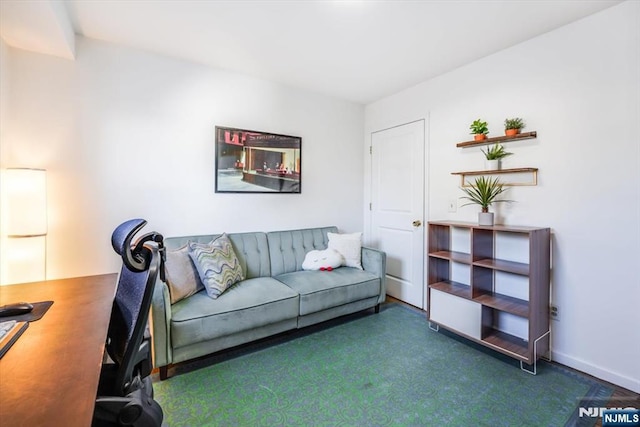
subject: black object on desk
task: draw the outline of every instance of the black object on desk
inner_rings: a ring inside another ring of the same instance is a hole
[[[30,313],[33,309],[33,305],[27,302],[16,302],[18,303],[13,303],[1,306],[0,307],[0,317],[6,317]]]
[[[33,307],[31,311],[26,313],[21,314],[5,315],[0,315],[0,321],[5,322],[3,321],[15,320],[19,322],[31,322],[39,320],[48,310],[53,304],[53,301],[43,301],[39,302],[30,303]]]

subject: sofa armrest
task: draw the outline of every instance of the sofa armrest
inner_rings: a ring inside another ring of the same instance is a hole
[[[156,282],[152,298],[151,315],[153,352],[153,361],[155,367],[160,367],[168,365],[172,362],[172,355],[170,331],[171,311],[171,306],[168,286],[158,278]]]
[[[381,288],[378,303],[383,303],[386,298],[386,253],[376,249],[366,247],[362,247],[361,254],[361,258],[363,269],[374,274],[380,278]]]

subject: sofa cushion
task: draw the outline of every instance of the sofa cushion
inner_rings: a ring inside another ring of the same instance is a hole
[[[235,252],[239,259],[245,274],[245,278],[265,277],[271,277],[269,250],[266,234],[262,232],[249,232],[247,233],[232,233],[228,235],[232,242]]]
[[[202,291],[172,306],[171,333],[172,347],[177,348],[183,346],[205,341],[297,317],[299,304],[298,294],[290,288],[275,279],[266,277],[249,279],[240,282],[229,289],[216,300],[212,300]]]
[[[348,267],[342,267],[331,271],[301,271],[283,274],[275,277],[279,280],[300,294],[300,315],[302,316],[329,308],[338,306],[370,297],[380,295],[380,279],[371,273],[366,271]]]
[[[244,274],[230,240],[226,234],[222,235],[208,244],[203,244],[195,242],[188,242],[189,254],[194,262],[198,271],[201,280],[207,292],[210,297],[216,299],[228,288],[239,281],[244,279]]]
[[[338,232],[336,227],[319,228],[271,232],[267,233],[271,265],[271,275],[274,277],[286,273],[300,271],[306,254],[312,250],[323,250],[327,248],[328,241],[327,232]]]
[[[271,277],[269,250],[266,233],[260,232],[248,232],[246,233],[229,233],[228,236],[232,243],[234,249],[246,278],[265,277]],[[164,243],[167,250],[176,250],[189,242],[208,243],[221,235],[217,234],[215,235],[207,235],[176,237],[169,237],[164,239]]]
[[[194,294],[203,288],[203,284],[200,280],[197,270],[192,260],[189,255],[189,250],[187,244],[175,251],[167,251],[166,256],[165,267],[166,279],[170,294],[171,305],[185,298]]]

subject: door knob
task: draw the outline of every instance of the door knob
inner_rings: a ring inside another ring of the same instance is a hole
[[[412,223],[413,226],[416,227],[420,227],[422,224],[420,220],[414,220]]]

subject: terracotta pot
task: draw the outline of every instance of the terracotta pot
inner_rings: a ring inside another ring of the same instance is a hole
[[[520,131],[519,129],[506,129],[505,131],[505,135],[508,136],[513,136],[517,135]]]
[[[474,135],[474,140],[477,141],[481,141],[486,139],[486,135],[484,134],[478,134]]]

